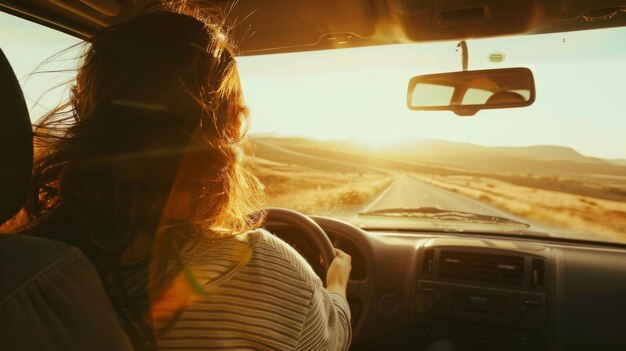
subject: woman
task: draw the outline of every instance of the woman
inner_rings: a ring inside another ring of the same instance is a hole
[[[347,349],[351,340],[350,315],[345,295],[350,271],[350,257],[339,250],[328,271],[326,288],[301,256],[279,239],[258,228],[261,221],[262,186],[242,165],[242,145],[247,123],[247,111],[244,104],[232,48],[218,28],[195,13],[160,12],[148,14],[97,33],[84,56],[70,102],[47,115],[36,128],[35,192],[27,208],[33,234],[60,240],[81,248],[98,270],[124,326],[137,349],[201,349],[332,350]]]

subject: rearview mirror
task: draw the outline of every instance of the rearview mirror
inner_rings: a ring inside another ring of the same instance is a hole
[[[471,116],[483,109],[497,109],[530,106],[535,100],[535,87],[532,72],[526,68],[507,68],[505,69],[497,69],[470,71],[464,71],[416,76],[409,81],[407,96],[407,107],[412,110],[449,110],[460,116]]]

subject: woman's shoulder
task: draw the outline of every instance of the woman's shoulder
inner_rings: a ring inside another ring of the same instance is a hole
[[[260,228],[232,236],[219,238],[204,236],[195,241],[185,250],[181,252],[183,260],[190,266],[196,267],[199,271],[209,269],[211,273],[207,272],[203,273],[208,282],[214,283],[223,280],[218,278],[232,277],[241,270],[245,270],[247,274],[257,273],[262,275],[270,271],[274,274],[303,282],[310,289],[318,289],[322,283],[309,264],[297,251],[283,240],[264,229]]]
[[[257,229],[244,234],[254,253],[257,258],[274,261],[271,264],[277,264],[289,269],[293,270],[299,274],[303,279],[312,285],[321,284],[320,280],[310,265],[294,248],[277,236],[264,229]]]

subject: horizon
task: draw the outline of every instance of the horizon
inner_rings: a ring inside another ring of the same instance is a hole
[[[626,161],[626,158],[605,158],[586,154],[573,147],[560,145],[548,144],[537,144],[513,146],[509,145],[487,145],[475,143],[453,141],[453,140],[429,138],[418,138],[411,140],[406,140],[402,143],[396,144],[390,146],[374,147],[362,143],[357,139],[327,139],[305,136],[307,135],[287,135],[270,132],[262,132],[260,133],[248,133],[249,137],[279,138],[286,139],[305,139],[318,142],[342,142],[351,143],[356,146],[359,146],[368,151],[383,152],[403,145],[420,141],[429,141],[444,142],[459,145],[468,145],[489,148],[508,148],[519,149],[539,147],[557,148],[571,150],[586,158],[595,158],[607,161]]]

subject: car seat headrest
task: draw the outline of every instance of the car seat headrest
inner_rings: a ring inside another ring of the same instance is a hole
[[[498,92],[489,97],[485,104],[501,104],[520,103],[528,101],[520,94],[515,92],[507,91]]]
[[[13,217],[25,204],[32,177],[33,151],[33,133],[28,111],[21,88],[7,58],[0,48],[0,224]]]

